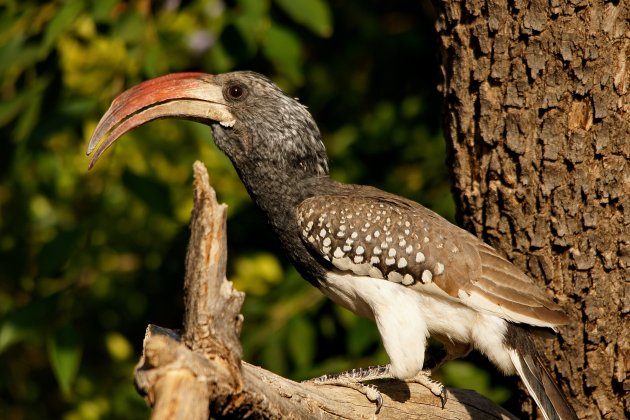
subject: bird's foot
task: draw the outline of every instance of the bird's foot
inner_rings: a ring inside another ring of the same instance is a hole
[[[389,371],[389,365],[380,365],[378,366],[372,366],[365,368],[359,368],[335,374],[331,374],[325,375],[308,380],[303,382],[319,385],[335,385],[342,386],[356,390],[366,396],[368,400],[376,404],[377,408],[375,414],[378,414],[383,404],[383,398],[381,392],[372,384],[364,384],[361,382],[382,379],[391,379],[392,377]]]
[[[417,383],[424,386],[429,389],[432,393],[440,398],[441,402],[442,408],[444,408],[448,398],[448,391],[446,387],[440,382],[435,380],[430,377],[431,371],[429,370],[422,370],[413,378],[405,380],[405,382],[410,383]]]
[[[355,369],[335,374],[330,374],[311,379],[303,382],[321,385],[339,385],[359,391],[371,401],[377,405],[376,415],[379,412],[383,404],[383,400],[381,392],[372,384],[363,384],[362,382],[366,381],[386,379],[394,379],[391,374],[389,364]],[[448,390],[444,385],[430,377],[431,370],[421,370],[417,375],[412,378],[404,380],[408,383],[417,383],[429,389],[435,395],[440,398],[442,408],[444,408],[448,398]]]

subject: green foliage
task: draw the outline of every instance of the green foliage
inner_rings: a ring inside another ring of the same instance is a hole
[[[343,181],[369,183],[420,201],[452,218],[453,210],[437,113],[436,72],[431,36],[432,23],[421,2],[293,0],[83,1],[4,0],[0,22],[0,294],[0,412],[7,418],[146,418],[147,407],[132,387],[132,373],[147,322],[177,329],[181,324],[183,268],[192,198],[191,165],[197,158],[207,165],[220,199],[229,205],[229,276],[247,295],[242,339],[246,360],[296,379],[387,360],[373,324],[329,303],[290,267],[261,217],[251,203],[227,158],[214,148],[208,127],[186,121],[158,121],[129,133],[87,174],[86,141],[113,98],[125,88],[160,74],[188,70],[218,72],[247,68],[265,73],[309,107],[321,125],[335,177]]]
[[[441,369],[440,373],[444,381],[450,383],[455,387],[465,389],[470,389],[474,390],[498,403],[504,403],[510,398],[510,391],[503,386],[493,386],[491,383],[491,377],[489,373],[469,362],[465,361],[455,360],[444,365]]]
[[[332,32],[332,25],[330,11],[327,4],[322,0],[276,0],[276,2],[294,21],[308,28],[315,33],[323,37],[329,37]]]
[[[75,379],[78,371],[81,355],[82,348],[78,334],[72,327],[68,326],[59,329],[50,335],[48,342],[49,358],[54,373],[60,386],[63,395],[67,398],[71,395],[71,386]]]

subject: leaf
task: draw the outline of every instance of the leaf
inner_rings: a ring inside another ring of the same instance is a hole
[[[292,319],[288,326],[288,330],[287,343],[290,356],[297,366],[301,369],[310,366],[314,359],[315,353],[314,349],[317,347],[315,333],[312,323],[309,322],[302,317],[299,316]]]
[[[90,6],[92,10],[91,15],[94,20],[98,22],[107,22],[111,21],[114,15],[113,11],[119,3],[119,0],[100,0],[96,2],[91,2]]]
[[[48,344],[49,358],[52,368],[63,394],[66,398],[70,396],[71,386],[75,379],[79,368],[81,358],[82,348],[80,338],[72,326],[67,325],[55,331],[49,338]]]
[[[30,101],[26,104],[25,108],[19,117],[16,126],[14,133],[14,136],[17,141],[21,141],[28,137],[36,126],[39,119],[43,99],[42,95],[33,95]]]
[[[323,0],[275,0],[278,5],[296,22],[306,27],[315,33],[323,37],[329,37],[332,33],[332,26],[331,13],[327,3]]]
[[[131,45],[143,42],[146,29],[146,18],[139,13],[134,11],[127,11],[121,14],[116,21],[115,29],[116,37],[122,39]]]
[[[65,1],[63,6],[59,9],[51,21],[47,26],[45,32],[42,47],[43,45],[44,50],[48,50],[55,42],[58,36],[71,27],[71,26],[82,11],[84,6],[83,1],[79,0]]]
[[[246,46],[248,53],[253,54],[256,50],[258,41],[261,30],[267,26],[269,10],[269,5],[267,1],[255,0],[239,0],[239,13],[234,22],[236,28],[239,32]]]
[[[294,84],[301,84],[302,80],[302,76],[300,62],[302,48],[300,41],[293,32],[283,27],[276,25],[272,25],[267,32],[263,48],[263,53],[277,68],[282,73],[288,76]]]
[[[440,368],[439,373],[443,378],[445,384],[458,388],[462,388],[471,389],[480,393],[498,404],[505,402],[510,397],[510,393],[508,389],[502,386],[492,386],[490,374],[486,371],[467,361],[459,360],[454,360],[444,365]]]
[[[126,169],[122,176],[122,180],[125,187],[148,206],[152,211],[156,211],[169,218],[173,218],[173,209],[170,191],[167,186],[153,178],[136,174]]]
[[[105,338],[105,343],[108,351],[112,359],[119,361],[126,360],[130,358],[133,354],[133,347],[129,342],[123,335],[118,332],[112,332],[107,334]]]
[[[7,124],[16,117],[27,103],[27,101],[32,92],[28,91],[24,91],[17,94],[11,98],[0,103],[0,127],[1,127]]]
[[[52,274],[63,266],[68,260],[72,254],[78,247],[78,243],[80,236],[80,232],[75,229],[73,230],[61,231],[51,240],[43,246],[38,257],[39,276],[44,277]]]
[[[39,115],[39,111],[41,103],[41,96],[44,90],[49,85],[49,79],[43,76],[38,79],[30,86],[17,93],[10,99],[0,103],[0,127],[5,125],[17,117],[27,119],[32,121],[32,117],[36,120]],[[25,118],[23,112],[30,115]],[[30,102],[38,102],[33,106]],[[31,110],[25,112],[25,108]]]
[[[7,313],[0,324],[0,354],[12,345],[24,341],[33,341],[37,342],[45,336],[45,331],[48,327],[53,313],[58,305],[58,299],[59,295],[55,294],[47,297],[32,301],[16,308]]]
[[[286,373],[288,370],[286,355],[281,344],[281,340],[282,338],[280,334],[272,334],[263,349],[261,357],[262,365],[273,372],[281,375]]]
[[[354,356],[360,356],[366,354],[369,348],[378,344],[379,342],[379,337],[376,326],[369,320],[362,318],[357,318],[353,326],[348,330],[347,344],[349,353]]]

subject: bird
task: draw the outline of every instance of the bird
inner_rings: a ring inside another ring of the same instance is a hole
[[[266,76],[250,71],[236,71],[214,75],[195,72],[175,73],[145,81],[120,94],[100,120],[89,142],[87,154],[93,154],[88,168],[121,136],[134,128],[160,118],[176,118],[197,121],[211,126],[215,145],[228,156],[249,194],[272,228],[288,258],[302,277],[339,305],[375,322],[390,363],[314,378],[311,383],[344,385],[362,392],[381,409],[383,400],[378,389],[364,382],[376,379],[396,379],[424,384],[446,405],[447,393],[445,386],[430,378],[430,370],[425,367],[425,352],[429,335],[442,344],[446,354],[434,367],[477,349],[506,375],[518,374],[546,419],[575,419],[576,414],[565,396],[549,374],[532,338],[541,331],[558,332],[558,326],[570,323],[569,317],[534,281],[491,246],[416,202],[369,186],[340,183],[330,178],[326,149],[318,126],[306,106],[284,92]]]

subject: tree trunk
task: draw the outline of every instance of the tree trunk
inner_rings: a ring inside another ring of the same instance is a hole
[[[630,311],[630,100],[628,93],[630,62],[630,3],[617,1],[501,0],[436,1],[438,16],[437,29],[441,46],[446,138],[450,141],[455,196],[461,224],[500,250],[557,298],[572,318],[572,324],[561,328],[558,339],[540,343],[548,359],[549,366],[581,418],[621,419],[630,415],[630,326],[627,319]],[[532,405],[524,404],[523,411],[532,413]]]

